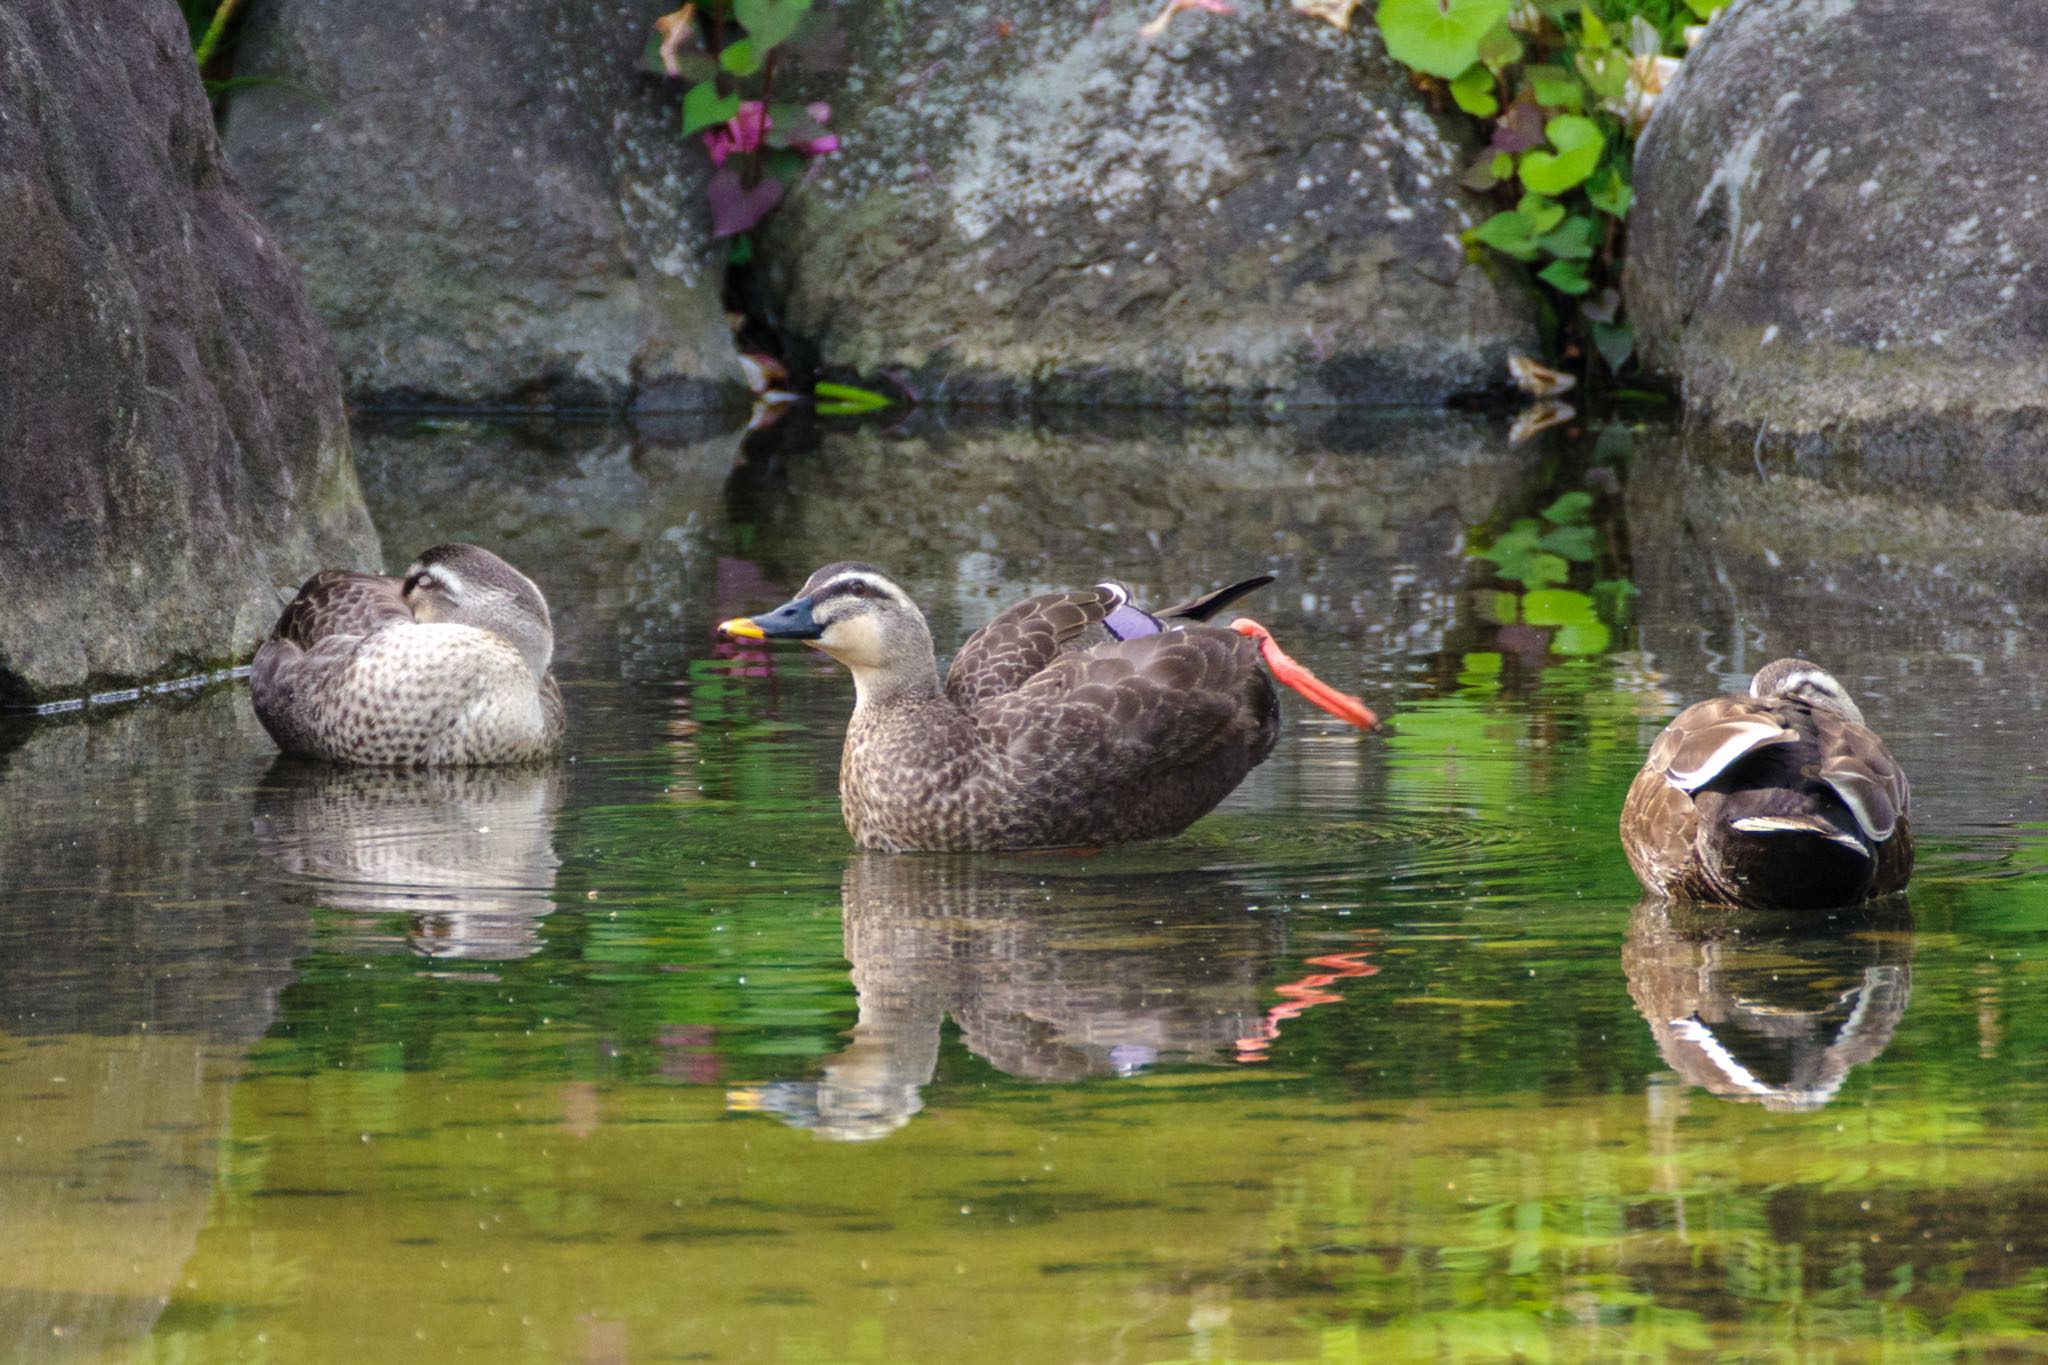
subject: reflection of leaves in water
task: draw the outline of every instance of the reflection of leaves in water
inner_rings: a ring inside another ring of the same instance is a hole
[[[1611,645],[1611,626],[1620,622],[1636,589],[1624,579],[1604,579],[1594,583],[1592,595],[1566,587],[1577,568],[1595,565],[1599,559],[1599,545],[1592,519],[1594,496],[1582,489],[1561,493],[1537,516],[1519,518],[1490,545],[1475,545],[1470,554],[1494,564],[1498,578],[1523,585],[1523,593],[1500,592],[1484,595],[1478,604],[1482,616],[1500,626],[1525,625],[1549,632],[1541,638],[1548,653],[1572,659],[1603,655]]]

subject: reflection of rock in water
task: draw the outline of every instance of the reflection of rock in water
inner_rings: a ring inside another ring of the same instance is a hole
[[[1644,900],[1634,910],[1622,957],[1631,995],[1650,1028],[1661,1056],[1684,1079],[1721,1096],[1758,1102],[1775,1111],[1820,1109],[1837,1093],[1851,1068],[1876,1058],[1887,1046],[1910,998],[1911,914],[1902,906],[1800,919]]]
[[[1175,424],[1154,414],[1125,423],[1097,415],[1083,431],[922,421],[906,431],[870,429],[825,434],[815,457],[789,462],[785,481],[736,482],[772,572],[798,582],[819,564],[854,556],[888,569],[932,615],[936,640],[949,641],[1024,594],[1114,575],[1130,582],[1141,600],[1172,602],[1193,589],[1270,570],[1280,582],[1256,600],[1262,620],[1339,619],[1353,639],[1387,632],[1426,646],[1450,627],[1471,563],[1463,551],[1466,530],[1512,505],[1537,464],[1535,452],[1508,450],[1498,422],[1433,414],[1427,421],[1349,413],[1320,429],[1305,423]]]
[[[900,1127],[922,1108],[920,1088],[934,1077],[944,1018],[954,1018],[966,1047],[1008,1074],[1043,1082],[1130,1073],[1163,1061],[1225,1061],[1240,1040],[1265,1036],[1262,981],[1284,933],[1281,920],[1245,911],[1242,890],[1211,873],[1106,875],[1054,858],[966,858],[865,855],[850,862],[843,885],[845,948],[859,1000],[859,1019],[848,1046],[826,1064],[819,1083],[755,1088],[745,1102],[836,1139],[869,1139]]]
[[[241,692],[225,691],[16,733],[20,745],[0,757],[0,1112],[9,1115],[7,1168],[0,1178],[0,1361],[128,1359],[170,1301],[207,1217],[243,1053],[268,1029],[309,933],[305,911],[254,895],[232,852],[247,842],[247,789],[262,763],[264,739]]]
[[[285,871],[310,882],[319,906],[377,916],[404,914],[412,919],[408,939],[415,951],[430,957],[507,960],[539,951],[539,923],[553,908],[551,895],[560,861],[553,848],[554,816],[563,798],[566,781],[560,768],[441,770],[343,769],[279,759],[256,792],[255,836]],[[360,940],[382,941],[381,927],[369,922],[359,928]]]
[[[463,539],[485,544],[534,576],[555,608],[558,672],[610,674],[614,660],[627,677],[671,676],[690,645],[708,636],[715,611],[703,593],[723,515],[724,483],[739,453],[739,435],[709,420],[641,421],[632,428],[593,422],[423,424],[394,418],[357,426],[356,455],[366,501],[389,546],[408,546]],[[572,735],[578,708],[571,704]]]

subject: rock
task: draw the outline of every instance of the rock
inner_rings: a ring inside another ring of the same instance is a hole
[[[1027,430],[996,420],[915,421],[900,428],[826,432],[815,451],[753,487],[736,475],[734,503],[747,508],[765,574],[793,586],[821,564],[856,556],[889,571],[925,610],[942,653],[1023,595],[1115,576],[1130,584],[1140,601],[1161,604],[1259,572],[1272,572],[1279,581],[1246,602],[1244,609],[1372,700],[1407,656],[1436,652],[1454,637],[1473,565],[1465,550],[1469,530],[1535,497],[1540,456],[1534,449],[1508,450],[1497,423],[1472,416],[1345,414],[1341,421],[1175,425],[1138,412],[1107,422],[1098,413],[1064,426],[1057,415]]]
[[[1184,12],[1156,42],[1137,36],[1141,6],[957,4],[923,8],[906,24],[895,0],[855,0],[839,8],[851,65],[828,81],[806,75],[790,98],[827,99],[845,151],[817,163],[772,222],[768,237],[769,288],[792,331],[816,344],[824,365],[869,374],[897,371],[925,400],[1261,403],[1430,402],[1501,383],[1506,354],[1537,345],[1532,308],[1519,287],[1470,262],[1458,238],[1481,208],[1456,182],[1470,149],[1429,114],[1365,22],[1348,35],[1275,4],[1239,4],[1239,17]]]
[[[722,249],[708,242],[707,161],[698,147],[678,141],[676,91],[638,68],[659,4],[624,0],[565,6],[541,0],[431,0],[397,7],[377,0],[273,0],[251,8],[237,69],[286,81],[237,92],[225,132],[230,152],[332,331],[347,390],[362,401],[668,408],[712,406],[739,377],[721,303]]]
[[[1987,0],[1867,0],[1748,0],[1719,15],[1660,102],[1638,149],[1625,292],[1646,362],[1681,379],[1693,420],[1744,446],[1936,462],[1986,449],[2024,454],[2048,447],[2048,271],[2048,182],[2041,174],[2032,111],[2048,98],[2048,25],[2015,22],[2014,8]]]
[[[279,609],[274,585],[295,582],[321,564],[374,562],[379,548],[357,487],[338,390],[323,339],[287,262],[255,221],[223,160],[177,7],[160,1],[118,10],[47,0],[13,0],[0,10],[0,343],[0,704],[34,702],[229,664],[248,655]]]

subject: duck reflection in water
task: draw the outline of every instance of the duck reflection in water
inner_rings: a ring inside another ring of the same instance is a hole
[[[778,1082],[735,1089],[732,1108],[771,1113],[836,1141],[883,1138],[916,1115],[938,1067],[942,1026],[951,1015],[966,1048],[1010,1076],[1050,1083],[1129,1074],[1167,1062],[1227,1062],[1263,1048],[1273,1031],[1266,981],[1287,944],[1284,916],[1247,910],[1247,903],[1271,900],[1212,872],[1107,874],[1075,860],[1026,855],[1000,859],[868,854],[850,862],[843,881],[844,948],[860,1003],[848,1046],[828,1061],[816,1082]]]
[[[1889,1044],[1910,997],[1913,925],[1909,910],[1895,901],[1825,919],[1667,902],[1650,896],[1636,906],[1621,956],[1630,992],[1665,1062],[1686,1081],[1728,1098],[1758,1102],[1768,1109],[1791,1112],[1817,1110],[1832,1101],[1853,1067],[1875,1060]]]
[[[317,906],[372,917],[406,916],[410,922],[403,941],[422,957],[507,961],[528,956],[541,948],[540,923],[553,908],[552,893],[560,862],[552,844],[555,819],[567,780],[555,769],[423,769],[340,768],[281,759],[271,767],[256,792],[254,827],[257,842],[271,852],[284,872],[307,883]],[[371,950],[401,941],[367,918],[350,937],[351,946]]]

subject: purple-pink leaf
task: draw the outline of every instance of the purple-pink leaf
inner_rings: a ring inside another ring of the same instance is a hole
[[[1545,139],[1545,124],[1542,108],[1529,99],[1518,99],[1499,115],[1491,139],[1491,149],[1497,152],[1517,153],[1542,145]]]
[[[766,177],[750,189],[745,187],[736,167],[724,167],[714,173],[706,190],[712,213],[713,238],[730,237],[749,230],[762,221],[782,200],[785,190],[780,181]]]

